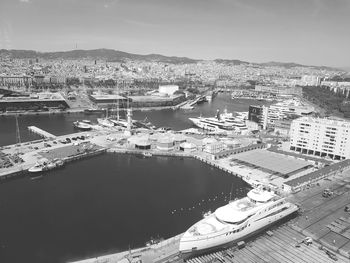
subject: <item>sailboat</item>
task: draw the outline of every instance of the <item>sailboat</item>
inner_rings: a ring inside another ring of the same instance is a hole
[[[120,117],[119,110],[119,97],[117,100],[117,114],[115,119],[110,119],[110,120],[114,125],[119,126],[123,128],[127,128],[128,126],[128,124],[126,120],[125,119],[121,119]]]
[[[97,118],[97,122],[101,125],[107,127],[113,127],[114,125],[114,123],[109,120],[108,117],[108,107],[106,110],[106,117],[104,118]]]
[[[117,104],[116,113],[117,113],[116,118],[110,119],[110,120],[114,125],[124,128],[128,128],[128,123],[126,119],[124,119],[120,118],[119,109],[119,88],[117,83],[117,97],[116,106]]]

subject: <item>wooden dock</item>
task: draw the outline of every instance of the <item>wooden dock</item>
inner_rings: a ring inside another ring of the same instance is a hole
[[[28,130],[39,135],[39,136],[50,139],[56,139],[56,136],[35,126],[28,126]]]

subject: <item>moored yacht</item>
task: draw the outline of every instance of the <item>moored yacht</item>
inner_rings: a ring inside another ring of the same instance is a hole
[[[248,112],[236,112],[236,115],[227,112],[227,109],[225,109],[223,113],[220,117],[227,123],[232,125],[234,130],[239,132],[243,132],[248,130],[247,126],[246,125],[246,121],[248,118]]]
[[[223,119],[222,118],[219,110],[218,109],[216,116],[217,117],[205,117],[189,118],[190,121],[196,126],[203,129],[210,131],[233,130],[235,128],[231,125],[233,124],[228,123]]]
[[[298,210],[298,206],[286,201],[285,199],[275,194],[274,192],[265,190],[261,186],[248,192],[247,196],[241,199],[233,201],[226,205],[217,209],[215,212],[205,217],[188,229],[182,237],[180,241],[179,249],[182,254],[189,256],[202,253],[234,243],[245,239],[262,230],[276,222],[290,215]]]

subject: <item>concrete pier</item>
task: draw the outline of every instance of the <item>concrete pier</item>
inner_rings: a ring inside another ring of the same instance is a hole
[[[49,139],[56,139],[56,136],[35,126],[29,126],[28,129],[30,131],[37,134],[42,137]]]

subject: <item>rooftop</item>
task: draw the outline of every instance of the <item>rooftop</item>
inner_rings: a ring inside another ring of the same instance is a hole
[[[348,121],[342,120],[338,120],[326,118],[317,118],[305,116],[306,117],[302,117],[295,120],[293,121],[298,122],[314,123],[318,124],[334,126],[343,127],[349,127],[350,129],[350,122]]]
[[[261,149],[257,149],[257,150],[245,152],[235,155],[235,161],[243,162],[243,163],[260,168],[264,170],[268,170],[275,173],[283,175],[288,175],[307,167],[310,165],[307,161],[302,160],[276,153]]]
[[[114,94],[93,94],[90,96],[96,100],[107,100],[105,99],[112,100],[122,100],[127,99],[122,96]]]

